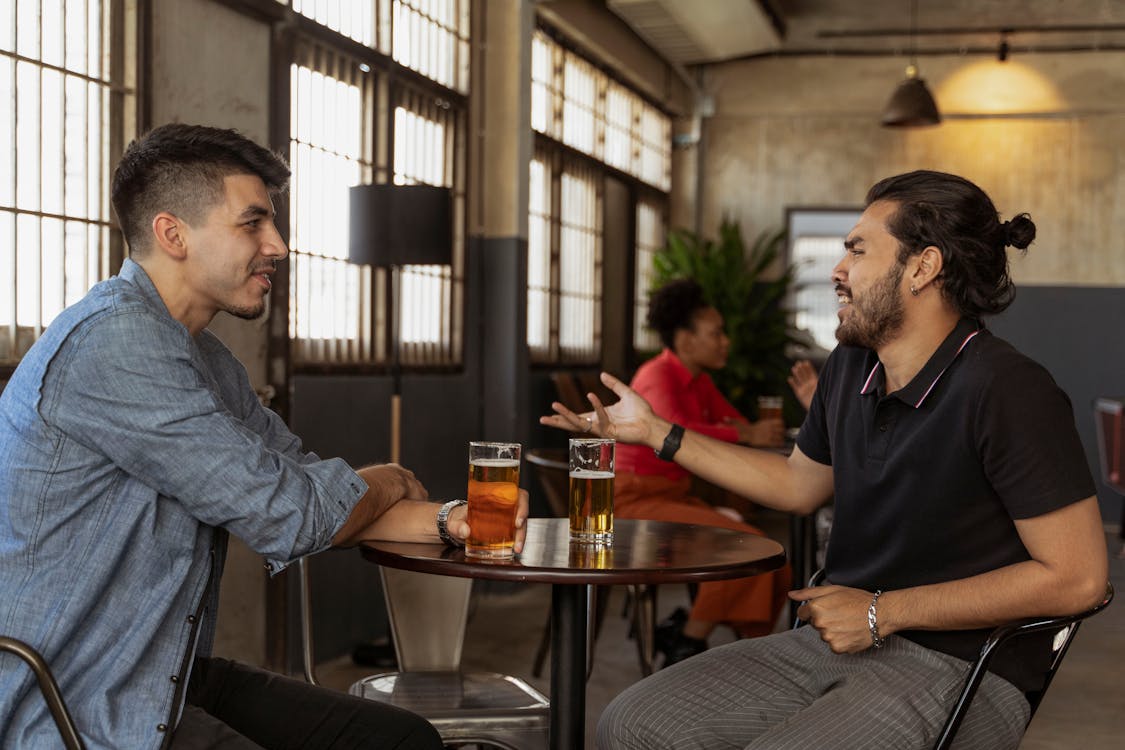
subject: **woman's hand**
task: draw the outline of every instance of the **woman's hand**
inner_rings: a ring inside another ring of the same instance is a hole
[[[808,411],[818,382],[818,376],[816,371],[808,360],[800,360],[792,366],[788,382],[798,401]]]
[[[621,381],[604,371],[601,375],[601,381],[619,397],[619,401],[608,407],[604,406],[594,392],[587,395],[595,411],[576,414],[558,401],[551,404],[556,414],[540,417],[541,424],[577,433],[614,439],[624,443],[646,444],[655,447],[660,444],[670,428],[670,424],[653,413],[649,404],[638,394]]]

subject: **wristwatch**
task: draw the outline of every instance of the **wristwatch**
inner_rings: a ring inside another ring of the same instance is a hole
[[[464,542],[455,538],[449,533],[448,526],[448,518],[451,511],[456,507],[466,505],[467,501],[463,499],[455,499],[444,503],[437,513],[436,520],[437,530],[440,538],[447,546],[464,547]]]
[[[665,461],[672,461],[675,454],[679,449],[685,429],[682,425],[674,424],[665,438],[661,449],[654,451],[657,457]]]

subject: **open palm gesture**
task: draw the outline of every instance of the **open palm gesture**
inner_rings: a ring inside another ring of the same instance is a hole
[[[662,436],[668,431],[667,422],[654,414],[649,404],[638,394],[621,381],[604,371],[600,376],[602,382],[618,396],[619,400],[607,408],[594,393],[586,394],[594,407],[594,411],[577,414],[558,402],[551,403],[555,414],[540,417],[541,424],[573,432],[615,439],[621,442],[651,444],[654,435]]]

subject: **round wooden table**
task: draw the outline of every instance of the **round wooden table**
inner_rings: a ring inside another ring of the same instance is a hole
[[[552,584],[551,714],[550,747],[557,750],[584,747],[587,616],[587,585],[698,582],[751,576],[781,568],[786,561],[782,546],[767,538],[721,528],[652,521],[616,519],[613,544],[602,546],[570,542],[568,520],[564,518],[529,518],[527,536],[522,554],[506,561],[465,557],[464,550],[441,545],[394,542],[367,542],[360,548],[365,559],[388,567],[449,576]]]

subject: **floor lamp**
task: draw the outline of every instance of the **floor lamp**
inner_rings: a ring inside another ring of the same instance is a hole
[[[403,265],[450,265],[452,260],[452,198],[450,188],[421,185],[369,184],[352,187],[349,192],[350,214],[349,260],[354,263],[388,268],[390,277],[390,316],[392,393],[390,431],[391,461],[397,463],[401,460],[401,323],[400,316],[401,270]]]

